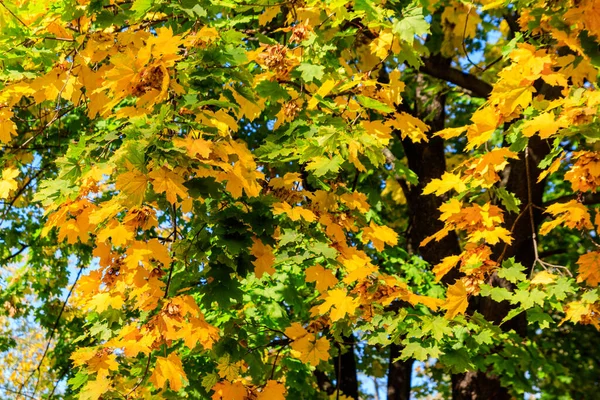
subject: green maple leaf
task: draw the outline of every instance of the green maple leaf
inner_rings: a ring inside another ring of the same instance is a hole
[[[419,36],[430,33],[429,25],[424,17],[422,7],[408,8],[403,14],[403,18],[394,24],[393,32],[399,35],[402,40],[412,45],[414,41],[415,36]]]
[[[502,268],[498,270],[498,275],[499,277],[507,280],[512,283],[517,283],[523,281],[528,277],[521,271],[525,271],[525,267],[519,263],[515,263],[514,258],[510,258],[502,263]]]
[[[324,74],[325,67],[321,66],[315,65],[307,63],[302,63],[296,68],[302,73],[301,75],[302,79],[306,82],[311,82],[316,79],[320,81]]]

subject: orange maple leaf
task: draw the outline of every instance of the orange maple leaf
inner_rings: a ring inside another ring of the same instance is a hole
[[[155,368],[150,378],[150,382],[154,383],[154,386],[161,389],[165,388],[166,381],[168,381],[171,389],[178,392],[185,384],[187,377],[184,371],[182,363],[179,357],[175,353],[171,353],[166,357],[157,357]]]

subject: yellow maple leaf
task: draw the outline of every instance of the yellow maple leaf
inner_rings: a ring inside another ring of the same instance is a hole
[[[501,240],[508,244],[512,243],[513,238],[512,237],[510,231],[503,227],[498,226],[488,229],[477,230],[469,235],[470,242],[477,242],[482,240],[489,244],[494,245],[500,242]]]
[[[267,24],[277,16],[281,11],[281,7],[277,6],[267,6],[269,7],[265,7],[263,13],[259,15],[259,25],[263,26]]]
[[[133,205],[140,205],[143,201],[149,180],[148,176],[139,171],[129,164],[130,170],[117,176],[116,185],[117,189],[125,194],[129,202]]]
[[[106,311],[110,307],[116,310],[120,310],[124,302],[122,295],[106,292],[102,292],[94,295],[88,302],[87,306],[95,310],[99,313]]]
[[[283,332],[289,338],[293,340],[296,340],[307,335],[308,333],[304,327],[299,323],[295,322]]]
[[[239,106],[239,110],[237,114],[238,119],[247,118],[250,122],[257,118],[261,113],[264,107],[265,99],[263,98],[256,99],[252,101],[248,99],[241,94],[234,90],[231,91],[231,92],[236,102]]]
[[[559,156],[561,157],[557,157],[547,169],[541,172],[537,180],[537,183],[541,182],[544,179],[551,174],[558,171],[563,160],[564,160],[564,156]]]
[[[586,316],[590,313],[590,305],[582,301],[574,301],[567,304],[566,309],[566,314],[563,320],[559,324],[560,327],[564,322],[569,321],[576,323],[581,322],[582,318]]]
[[[398,241],[398,234],[392,229],[386,226],[380,226],[375,224],[371,220],[369,227],[363,228],[362,233],[362,237],[361,241],[364,243],[371,241],[374,247],[379,251],[383,251],[386,244],[393,246],[397,245]]]
[[[111,382],[108,376],[105,372],[104,374],[98,374],[95,380],[88,380],[85,385],[82,389],[80,393],[79,400],[97,400],[101,398],[104,393],[108,392],[111,387]]]
[[[274,380],[269,380],[263,389],[259,392],[256,400],[285,400],[286,389],[284,385]]]
[[[442,130],[438,131],[434,134],[435,136],[439,136],[447,140],[461,135],[470,127],[467,125],[464,126],[451,128],[446,128]]]
[[[220,377],[230,381],[234,380],[239,376],[242,369],[244,365],[243,361],[234,362],[230,362],[230,359],[228,355],[220,358],[217,365],[218,373]]]
[[[292,355],[300,360],[304,363],[310,364],[314,366],[318,365],[322,361],[329,361],[329,356],[330,342],[324,337],[319,338],[314,334],[308,334],[294,341],[291,345],[292,351]]]
[[[343,279],[343,283],[350,284],[356,281],[362,281],[371,274],[377,272],[378,268],[370,262],[370,258],[362,251],[350,250],[352,252],[339,260],[344,266],[348,274]]]
[[[385,182],[385,187],[381,193],[382,197],[389,195],[393,201],[397,204],[406,204],[407,202],[404,192],[404,190],[396,178],[388,178]]]
[[[383,30],[374,40],[369,43],[369,48],[372,54],[376,55],[379,59],[385,59],[392,50],[392,46],[394,46],[394,42],[396,42],[396,48],[398,40],[394,40],[394,34],[389,30]]]
[[[152,180],[152,184],[156,193],[165,193],[168,201],[172,204],[176,203],[178,194],[182,200],[187,198],[188,194],[187,189],[183,184],[185,180],[179,175],[165,167],[162,167],[157,169],[153,169],[148,175]]]
[[[343,318],[347,315],[352,316],[359,304],[358,300],[352,297],[348,296],[346,290],[341,288],[328,291],[324,296],[325,302],[318,306],[318,311],[323,315],[329,311],[331,319],[334,322]]]
[[[330,93],[332,89],[336,86],[337,82],[334,80],[326,80],[320,87],[315,94],[308,103],[307,108],[309,111],[315,108],[319,102],[317,95],[322,98]]]
[[[168,381],[171,389],[177,392],[186,384],[187,377],[184,371],[182,363],[179,357],[175,353],[171,353],[166,357],[157,357],[154,370],[150,378],[150,382],[152,382],[156,388],[163,389],[165,388],[166,381]]]
[[[553,229],[562,224],[568,228],[581,230],[584,229],[592,229],[593,227],[587,207],[576,200],[572,200],[566,203],[556,203],[547,207],[546,212],[556,217],[556,219],[552,221],[544,222],[540,229],[540,234],[544,235],[548,233]]]
[[[447,310],[444,318],[450,319],[454,318],[457,314],[464,314],[468,306],[468,298],[466,289],[464,284],[462,281],[458,281],[453,285],[449,286],[447,292],[447,298],[445,302],[441,307]]]
[[[194,349],[198,342],[206,349],[211,349],[216,341],[219,339],[219,329],[206,322],[203,317],[195,318],[197,317],[191,317],[188,321],[180,330],[181,336],[183,337],[185,345],[190,349]]]
[[[590,190],[595,193],[600,186],[600,154],[596,152],[586,151],[581,151],[573,154],[573,159],[578,159],[565,175],[565,180],[570,181],[574,191],[579,191],[584,192]]]
[[[428,142],[428,138],[426,134],[430,129],[429,126],[419,119],[405,112],[395,113],[394,118],[388,121],[388,124],[392,127],[399,130],[401,135],[402,139],[409,138],[413,142],[422,142],[420,141]]]
[[[209,157],[211,153],[212,142],[199,138],[195,138],[191,136],[188,136],[183,139],[177,139],[173,142],[175,146],[185,148],[189,156],[195,158],[197,157],[205,159]]]
[[[215,392],[212,396],[212,400],[246,400],[248,394],[247,390],[242,383],[238,381],[233,383],[228,381],[222,381],[215,384],[212,389]]]
[[[438,196],[442,195],[450,190],[454,190],[458,193],[464,192],[466,189],[466,185],[461,179],[460,175],[451,173],[449,172],[445,172],[440,179],[434,179],[426,185],[423,191],[423,194],[426,195],[434,193]]]
[[[97,234],[97,240],[100,242],[106,242],[110,238],[112,244],[116,247],[124,247],[125,245],[133,240],[135,233],[130,227],[121,224],[114,220],[110,225],[100,230]]]
[[[306,275],[306,282],[316,282],[316,289],[320,292],[324,291],[337,284],[339,282],[335,276],[330,270],[326,269],[320,265],[315,265],[306,269],[305,273]]]
[[[292,189],[297,183],[302,182],[301,174],[297,173],[292,173],[288,172],[283,177],[279,177],[271,178],[269,182],[269,186],[273,187],[275,189]]]
[[[531,283],[533,285],[539,284],[543,285],[547,284],[552,283],[556,280],[557,276],[547,271],[541,271],[532,278]]]
[[[349,208],[353,210],[356,210],[362,213],[366,213],[369,211],[370,207],[367,201],[367,197],[364,193],[356,192],[357,191],[350,193],[346,193],[340,196],[340,200]]]
[[[457,265],[462,256],[456,255],[446,257],[438,264],[432,270],[435,275],[435,281],[438,282],[453,268]]]
[[[577,262],[579,266],[579,274],[577,278],[577,282],[581,282],[586,281],[587,284],[591,286],[596,287],[600,281],[600,252],[590,252],[581,256],[580,256]]]
[[[406,295],[406,300],[413,305],[422,304],[434,311],[444,304],[444,300],[435,298],[428,296],[419,295],[409,292],[407,296]]]
[[[285,202],[273,204],[273,214],[276,215],[285,214],[293,221],[297,221],[302,219],[308,222],[314,222],[316,219],[316,215],[311,211],[304,208],[300,206],[296,206],[292,207],[289,203]]]
[[[9,167],[2,171],[2,179],[0,179],[0,199],[6,199],[10,196],[11,192],[18,188],[18,184],[15,178],[19,175],[19,171],[17,168]]]
[[[75,366],[85,366],[86,370],[91,373],[98,373],[98,375],[108,374],[109,370],[118,371],[119,365],[116,360],[116,355],[110,349],[98,347],[92,347],[88,348],[83,348],[76,350],[71,357]]]
[[[253,237],[253,244],[250,251],[252,255],[257,259],[251,262],[255,267],[255,275],[260,279],[263,275],[265,273],[272,275],[275,273],[275,269],[273,267],[275,260],[272,247],[268,245],[263,244],[259,239]]]
[[[527,137],[531,137],[538,132],[541,139],[547,139],[556,133],[558,129],[563,127],[560,120],[556,121],[553,113],[549,112],[545,112],[525,122],[522,127],[522,134]]]
[[[467,130],[467,135],[468,141],[467,150],[469,150],[479,146],[486,142],[490,139],[500,122],[500,119],[496,112],[493,108],[488,106],[478,109],[471,118],[474,124],[469,126]]]
[[[7,107],[2,107],[0,110],[0,142],[4,143],[8,143],[11,141],[12,137],[17,135],[16,129],[16,125],[11,119],[13,116],[13,112]]]
[[[133,325],[126,325],[120,330],[118,337],[112,339],[107,342],[106,345],[114,348],[122,348],[126,357],[135,357],[140,353],[147,355],[152,351],[152,345],[158,338],[158,337],[147,332],[142,333],[138,327]]]
[[[464,177],[463,181],[470,183],[471,188],[478,186],[488,188],[500,180],[499,172],[505,169],[508,163],[508,159],[514,159],[518,158],[517,153],[511,151],[507,148],[498,148],[490,151],[480,157],[466,161],[467,168],[464,172]]]

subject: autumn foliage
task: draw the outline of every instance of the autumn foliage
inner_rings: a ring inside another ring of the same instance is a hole
[[[600,6],[595,0],[356,1],[124,0],[0,0],[0,307],[0,397],[8,399],[178,399],[247,400],[389,398],[511,399],[533,393],[542,399],[594,398],[600,365],[594,352],[600,326],[600,193],[599,105]]]

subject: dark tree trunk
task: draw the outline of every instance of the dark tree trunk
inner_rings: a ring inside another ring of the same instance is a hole
[[[516,195],[521,201],[521,209],[526,208],[530,201],[537,206],[542,206],[543,183],[536,183],[540,172],[536,165],[547,155],[550,149],[547,142],[541,140],[537,137],[532,137],[528,149],[528,157],[523,156],[519,159],[510,163],[505,175],[506,181],[506,189]],[[471,371],[463,374],[453,375],[452,380],[452,386],[453,400],[507,400],[512,398],[507,389],[501,386],[499,378],[483,372]],[[530,207],[519,219],[513,230],[513,243],[505,249],[503,245],[496,248],[496,256],[503,254],[504,259],[512,257],[527,268],[527,275],[532,270],[535,257],[532,232],[536,232],[542,217],[541,212],[535,207]],[[506,300],[498,304],[489,297],[479,298],[473,308],[479,312],[489,321],[498,324],[504,319],[512,307]],[[523,337],[527,335],[527,322],[523,313],[502,325],[502,329],[508,331],[512,329]],[[514,289],[513,285],[493,274],[488,283],[494,286],[500,286]],[[518,214],[506,214],[506,226],[512,227],[517,219]],[[530,217],[529,212],[533,212],[533,228]],[[529,169],[525,163],[529,162]]]
[[[335,360],[335,368],[337,383],[340,393],[345,395],[353,399],[358,399],[358,384],[356,362],[354,348],[355,339],[353,334],[344,338],[345,346],[339,346],[338,349],[340,353]]]
[[[513,193],[521,202],[520,209],[523,215],[505,213],[505,225],[510,228],[514,227],[512,231],[513,243],[506,248],[502,245],[495,249],[495,256],[505,259],[512,257],[527,268],[525,272],[528,276],[534,266],[535,258],[534,236],[542,219],[541,208],[545,182],[537,182],[541,171],[537,166],[542,159],[550,152],[551,148],[547,141],[542,140],[537,136],[530,138],[526,152],[521,154],[519,160],[511,160],[508,167],[504,172],[503,181],[507,190]],[[492,375],[476,371],[452,376],[453,400],[478,400],[483,399],[506,400],[512,399],[507,389],[502,387],[498,378]],[[473,308],[478,311],[489,321],[498,324],[506,317],[512,307],[506,300],[498,304],[489,297],[479,298]],[[524,312],[505,323],[501,328],[506,331],[513,330],[521,336],[527,336],[527,323]],[[541,83],[536,89],[550,100],[558,97],[557,89]],[[514,289],[513,285],[493,274],[488,283],[493,286],[499,286]]]
[[[409,400],[411,391],[411,385],[412,369],[414,361],[412,358],[404,361],[399,360],[394,362],[394,360],[399,357],[402,349],[401,345],[393,344],[390,347],[390,360],[388,373],[387,392],[387,400]]]
[[[476,371],[470,371],[463,374],[456,374],[452,376],[452,400],[503,400],[511,398],[506,388],[502,387],[499,380],[496,376],[488,375],[484,373]]]
[[[440,178],[446,169],[444,143],[441,138],[430,135],[429,142],[421,144],[406,140],[402,141],[409,168],[416,173],[419,179],[419,184],[411,187],[404,185],[410,216],[410,227],[408,235],[408,241],[412,252],[420,254],[428,263],[436,264],[443,258],[453,254],[457,254],[460,250],[456,235],[452,233],[442,240],[423,247],[419,247],[422,240],[438,231],[443,227],[443,223],[439,220],[439,208],[444,200],[434,195],[422,196],[423,187],[433,179]],[[402,346],[393,343],[390,348],[390,361],[388,375],[387,400],[406,400],[410,399],[413,359],[393,362],[401,354]],[[444,128],[446,96],[438,93],[430,103],[418,90],[417,95],[419,103],[428,105],[421,113],[414,111],[420,116],[429,115],[433,118],[428,122],[432,133]],[[441,66],[449,65],[448,59],[439,59],[434,61]],[[420,86],[424,86],[424,77],[418,76]],[[457,275],[449,274],[446,279],[453,281]]]

